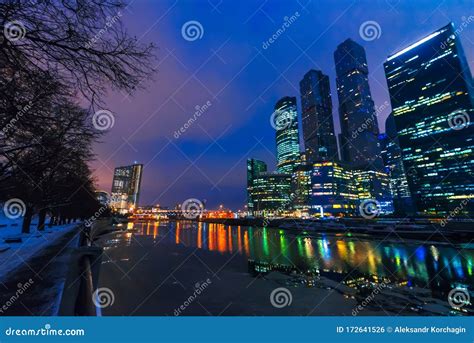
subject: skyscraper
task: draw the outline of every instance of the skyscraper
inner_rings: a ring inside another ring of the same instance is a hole
[[[252,213],[254,208],[253,192],[254,180],[262,173],[267,172],[267,166],[265,162],[255,159],[248,159],[247,162],[247,204],[249,212]]]
[[[252,208],[250,213],[255,216],[278,216],[290,210],[291,206],[291,199],[290,195],[291,187],[291,175],[287,174],[263,172],[258,174],[253,180],[252,187],[250,192],[252,201]]]
[[[335,135],[332,114],[332,105],[329,78],[320,71],[312,69],[306,73],[300,83],[300,89],[302,109],[302,123],[303,137],[307,161],[312,162],[324,160],[331,160],[338,159],[337,144]]]
[[[334,53],[334,57],[336,68],[336,79],[339,104],[339,111],[341,126],[341,134],[340,139],[341,153],[342,159],[358,168],[370,166],[376,168],[382,168],[382,161],[380,155],[380,149],[378,143],[378,127],[372,98],[368,81],[368,67],[364,48],[352,40],[348,39],[339,45]]]
[[[380,140],[382,152],[382,158],[384,163],[385,171],[389,175],[390,181],[390,187],[393,198],[395,210],[400,215],[414,214],[416,212],[414,208],[402,159],[397,130],[395,124],[393,113],[391,113],[387,118],[385,124],[385,134],[380,135]]]
[[[313,164],[313,168],[311,176],[311,182],[312,188],[310,202],[311,206],[309,211],[312,215],[340,217],[341,216],[353,216],[356,212],[356,207],[358,200],[358,192],[353,171],[348,167],[338,162],[317,162]]]
[[[115,168],[112,186],[111,203],[112,208],[122,213],[127,212],[131,207],[135,207],[138,205],[140,190],[143,168],[143,164],[135,164],[127,166],[123,166]]]
[[[276,103],[272,117],[272,123],[276,130],[277,163],[278,171],[281,173],[291,173],[298,163],[300,159],[299,143],[298,122],[297,110],[295,97],[284,97]]]
[[[418,211],[422,214],[429,214],[447,215],[451,211],[458,207],[457,215],[469,214],[471,217],[474,213],[472,202],[474,191],[474,126],[472,122],[474,115],[474,95],[472,77],[458,36],[455,32],[453,24],[449,24],[388,57],[384,66],[405,169],[408,175],[409,187]]]

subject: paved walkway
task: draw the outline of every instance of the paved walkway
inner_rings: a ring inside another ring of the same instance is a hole
[[[68,269],[68,265],[73,248],[78,245],[80,223],[74,229],[70,230],[59,236],[45,248],[35,254],[8,275],[5,275],[0,282],[0,316],[22,316],[26,315],[43,316],[48,316],[55,315],[59,307],[62,291],[67,274]]]

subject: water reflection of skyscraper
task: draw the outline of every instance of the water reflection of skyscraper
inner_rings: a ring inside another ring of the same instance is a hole
[[[142,223],[141,234],[157,236],[162,240],[170,242],[169,236],[173,237],[172,243],[213,251],[223,254],[240,253],[250,259],[272,264],[295,266],[303,270],[319,269],[326,272],[345,273],[357,273],[361,275],[395,278],[400,282],[407,282],[414,285],[436,285],[446,281],[473,282],[473,267],[474,254],[473,250],[463,250],[462,256],[457,254],[456,250],[447,246],[419,245],[403,242],[384,242],[353,237],[335,236],[304,237],[290,234],[284,230],[246,227],[232,227],[221,224],[182,222],[177,221],[159,225]]]

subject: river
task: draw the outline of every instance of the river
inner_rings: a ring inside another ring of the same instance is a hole
[[[344,315],[457,315],[474,314],[468,300],[472,293],[474,282],[474,249],[473,245],[457,246],[446,243],[405,240],[382,240],[369,237],[339,234],[299,235],[288,231],[270,228],[257,228],[185,221],[125,223],[124,230],[103,236],[97,243],[105,247],[98,286],[109,291],[114,301],[102,309],[103,315]],[[450,292],[458,302],[453,305],[448,300]],[[459,291],[464,298],[459,304]]]

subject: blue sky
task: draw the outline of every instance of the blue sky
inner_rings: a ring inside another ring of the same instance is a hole
[[[471,69],[474,64],[474,10],[469,1],[325,1],[307,0],[289,1],[277,0],[273,1],[165,0],[156,1],[134,0],[121,15],[129,32],[145,43],[154,43],[158,48],[156,65],[158,72],[153,81],[144,81],[145,90],[140,90],[131,95],[111,92],[104,101],[115,116],[115,125],[96,147],[97,159],[93,164],[99,188],[110,191],[114,166],[138,162],[145,164],[141,204],[160,204],[171,207],[189,198],[206,199],[209,209],[222,204],[233,209],[242,208],[246,200],[246,158],[253,157],[266,161],[273,170],[275,165],[275,133],[269,121],[275,102],[285,95],[297,97],[300,112],[299,81],[310,68],[321,70],[330,77],[336,132],[339,128],[333,54],[337,44],[350,37],[365,47],[368,59],[371,91],[377,107],[389,101],[383,67],[383,63],[387,56],[452,21],[457,29],[463,27],[460,35]],[[359,34],[360,25],[368,21],[375,21],[380,27],[379,38],[366,42]],[[198,21],[202,27],[202,38],[190,41],[183,38],[182,28],[187,21]],[[175,133],[196,113],[196,105],[201,107],[209,101],[210,105],[177,139]],[[264,50],[263,45],[292,15],[293,21],[278,38]],[[390,111],[389,105],[378,118],[381,131],[386,117]]]

